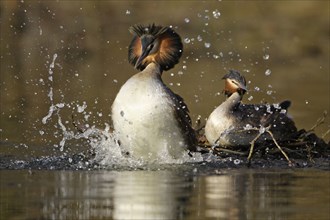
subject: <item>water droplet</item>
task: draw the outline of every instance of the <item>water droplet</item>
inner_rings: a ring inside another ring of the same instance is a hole
[[[66,105],[63,103],[59,103],[55,105],[57,106],[56,107],[58,108],[62,108]]]
[[[185,64],[182,68],[184,69],[182,70],[186,70],[187,68],[187,66]]]
[[[184,43],[189,44],[190,43],[190,39],[189,38],[185,38],[184,41]]]
[[[310,103],[309,102],[308,100],[305,100],[305,103],[306,105]]]
[[[205,42],[204,45],[206,48],[210,48],[211,44],[212,43],[209,43]]]
[[[271,70],[269,69],[268,68],[265,72],[266,77],[267,76],[271,75]]]
[[[79,106],[77,103],[77,111],[78,113],[82,113],[87,107],[86,101],[85,103],[84,101],[82,106]]]
[[[189,18],[185,18],[184,20],[187,24],[188,22],[189,24],[190,20]]]
[[[261,126],[259,130],[259,133],[262,134],[266,131],[266,128],[262,126]]]
[[[221,13],[216,9],[216,10],[212,12],[214,18],[217,19],[220,17]]]
[[[202,41],[204,39],[199,35],[198,34],[197,39],[198,41]]]
[[[253,128],[252,125],[248,124],[247,124],[242,128],[245,130],[251,130]]]
[[[270,95],[274,92],[270,90],[269,90],[265,93],[267,93],[267,95]]]
[[[118,83],[118,80],[116,79],[113,80],[114,83]]]
[[[253,100],[253,96],[251,96],[249,97],[248,98],[249,101]]]
[[[265,54],[263,57],[264,60],[268,60],[270,56],[269,54]]]
[[[254,89],[256,91],[260,91],[260,88],[256,86]]]
[[[126,10],[126,15],[130,15],[132,13],[128,10]]]
[[[241,162],[241,160],[237,159],[236,159],[233,161],[235,165],[239,165]]]

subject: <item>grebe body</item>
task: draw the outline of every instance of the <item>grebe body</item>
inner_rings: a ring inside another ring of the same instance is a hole
[[[196,139],[195,132],[191,126],[191,122],[188,109],[182,98],[171,91],[163,82],[161,77],[163,70],[171,69],[176,64],[177,64],[182,53],[182,45],[180,36],[170,28],[152,25],[147,26],[134,26],[130,29],[134,36],[129,48],[129,62],[141,71],[130,78],[121,88],[116,97],[112,106],[112,116],[114,129],[117,134],[120,143],[128,153],[134,157],[149,160],[160,158],[167,154],[174,158],[178,158],[190,151],[195,150],[196,144]]]

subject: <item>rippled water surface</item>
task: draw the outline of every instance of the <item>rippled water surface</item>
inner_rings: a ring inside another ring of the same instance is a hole
[[[247,169],[235,170],[206,170],[201,166],[196,165],[189,167],[185,166],[149,171],[142,170],[132,171],[109,171],[105,170],[93,171],[52,171],[20,170],[14,171],[4,170],[0,171],[1,180],[1,219],[142,219],[329,219],[330,181],[329,172],[314,170],[251,170]]]

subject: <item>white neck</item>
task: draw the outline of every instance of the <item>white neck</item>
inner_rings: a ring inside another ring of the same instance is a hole
[[[150,63],[143,71],[136,74],[129,79],[121,88],[116,97],[112,106],[112,116],[114,129],[117,133],[119,139],[123,148],[130,152],[133,157],[139,158],[143,158],[148,160],[160,158],[165,155],[169,155],[174,158],[178,158],[186,153],[187,145],[182,129],[175,113],[176,99],[171,92],[162,81],[161,76],[161,67],[156,63]]]
[[[161,76],[162,75],[162,71],[159,64],[152,62],[151,63],[147,65],[147,67],[140,73],[147,73],[149,75],[157,75]]]
[[[222,133],[231,129],[232,125],[233,125],[232,114],[233,109],[240,103],[241,99],[241,95],[237,92],[235,92],[229,97],[219,106],[211,113],[206,123],[205,128],[205,134],[207,139],[210,143],[211,144],[216,144],[217,141]]]
[[[226,101],[222,103],[222,108],[227,110],[231,110],[240,103],[242,98],[240,94],[237,92],[234,93],[226,99]]]

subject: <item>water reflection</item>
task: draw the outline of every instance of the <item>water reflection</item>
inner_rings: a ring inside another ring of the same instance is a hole
[[[159,171],[155,172],[149,171],[125,171],[123,172],[101,172],[92,175],[87,172],[76,173],[74,172],[60,172],[55,176],[54,193],[47,199],[43,205],[42,211],[45,218],[50,219],[64,219],[68,218],[73,219],[77,218],[80,219],[109,218],[118,219],[175,219],[179,216],[183,216],[183,208],[189,194],[188,188],[190,184],[187,179],[169,171]]]
[[[311,173],[281,172],[283,173],[271,172],[264,172],[260,173],[249,170],[218,175],[208,176],[200,180],[198,184],[197,196],[192,200],[192,206],[198,204],[197,209],[191,209],[190,220],[197,216],[201,219],[302,219],[308,216],[314,219],[325,218],[329,215],[325,212],[319,212],[315,210],[325,211],[329,208],[325,200],[329,199],[329,191],[328,187],[329,181],[321,178],[329,178],[329,174],[318,173],[314,175]],[[313,185],[325,191],[314,192]],[[320,203],[321,200],[325,201]]]
[[[116,219],[175,219],[183,215],[183,207],[189,195],[190,182],[189,179],[182,177],[168,171],[153,172],[141,171],[143,172],[127,173],[120,173],[117,178],[113,196],[114,198],[114,213],[113,217]]]
[[[282,170],[266,171],[240,170],[223,170],[204,171],[199,167],[197,173],[190,169],[183,171],[172,170],[144,171],[28,171],[12,171],[4,170],[0,171],[1,179],[1,188],[0,219],[6,219],[193,219],[325,219],[329,219],[330,183],[330,176],[328,171],[300,171]]]

